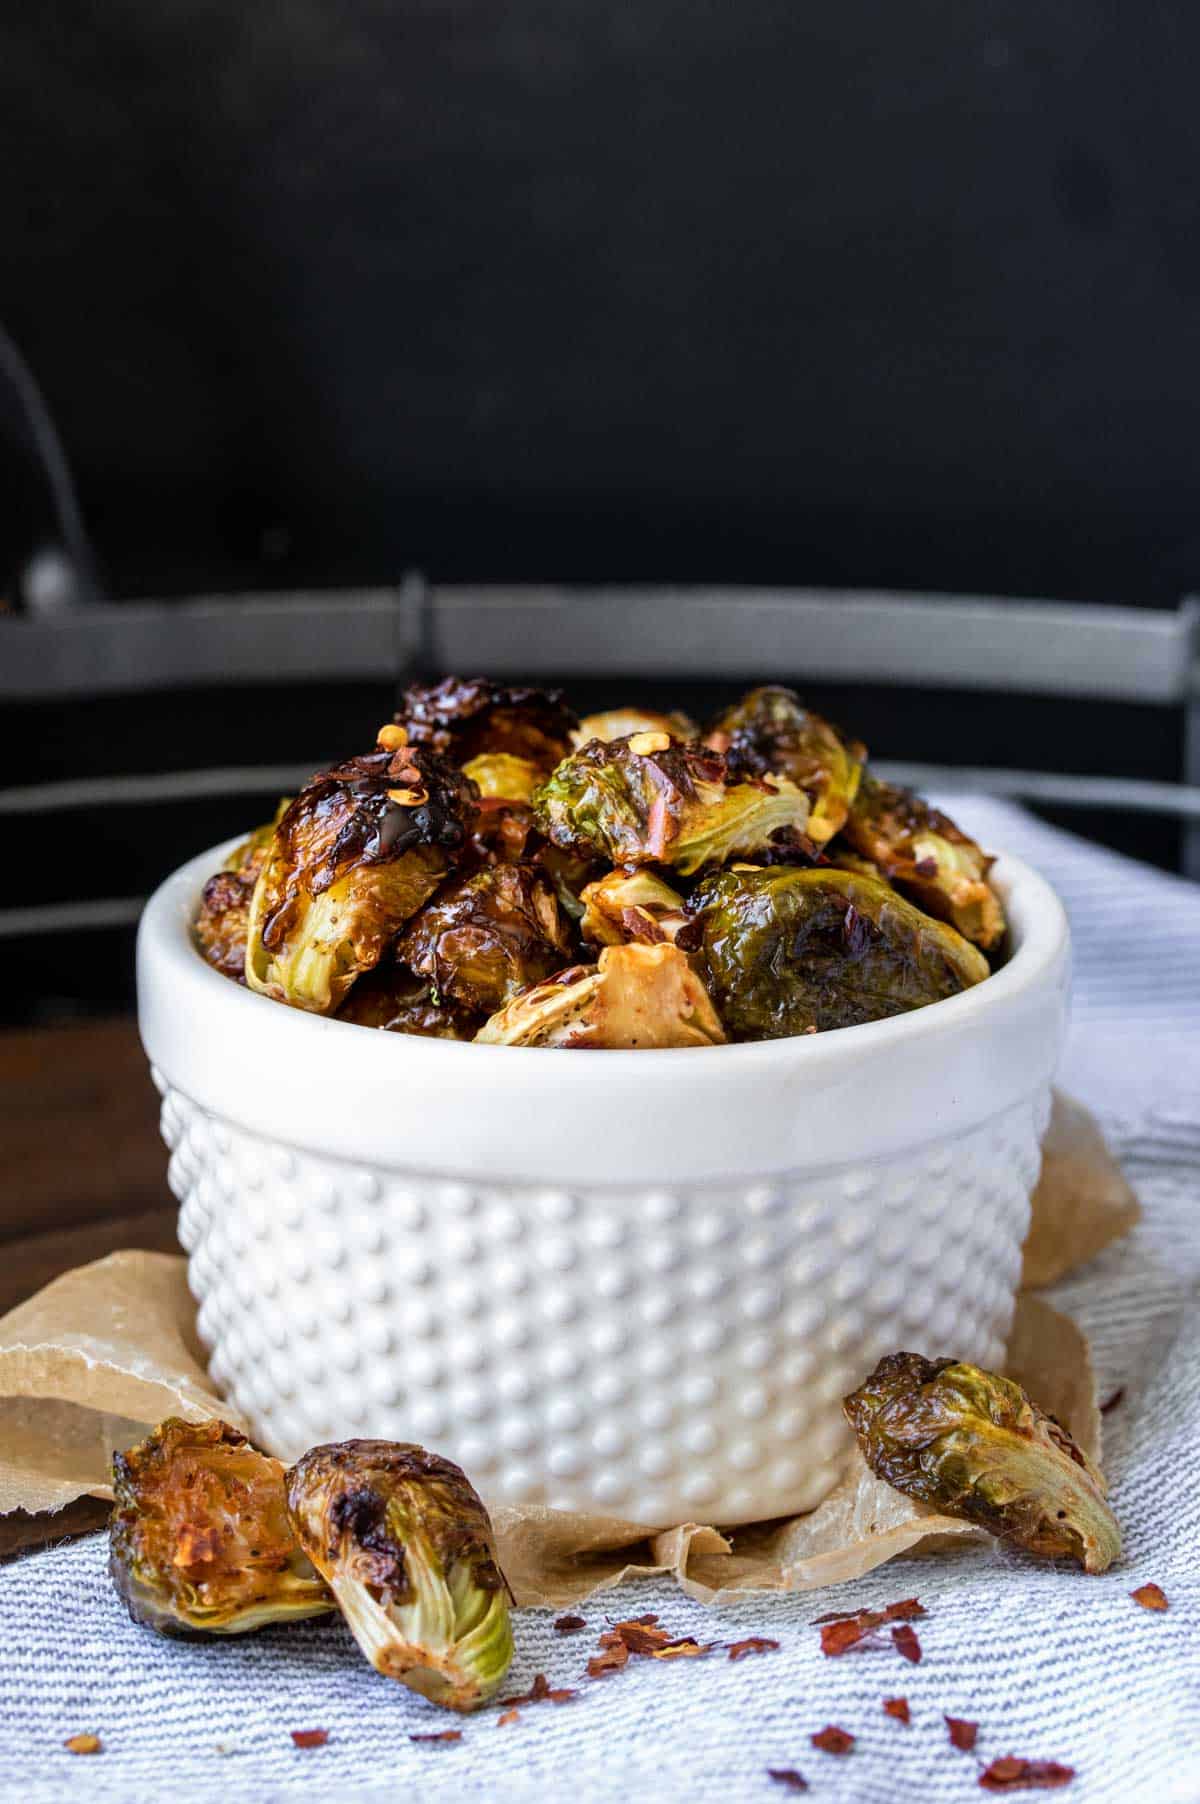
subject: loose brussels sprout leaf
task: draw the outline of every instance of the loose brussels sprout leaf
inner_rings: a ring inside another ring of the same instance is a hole
[[[464,1008],[490,1015],[503,1006],[520,990],[553,973],[573,951],[573,944],[548,877],[534,866],[497,863],[452,877],[411,921],[396,945],[398,957],[433,986],[435,992]]]
[[[283,1465],[252,1447],[243,1435],[223,1422],[190,1423],[170,1417],[138,1445],[113,1457],[114,1504],[109,1526],[111,1579],[134,1620],[169,1636],[231,1635],[248,1632],[269,1624],[331,1613],[335,1606],[329,1592],[301,1550],[286,1510]]]
[[[337,1011],[336,1019],[390,1032],[463,1041],[473,1039],[481,1023],[481,1016],[459,1007],[444,996],[436,994],[428,981],[396,964],[380,966],[358,979]]]
[[[530,803],[534,790],[542,782],[544,773],[535,762],[506,753],[485,753],[471,760],[464,766],[464,775],[476,784],[481,800],[525,804]]]
[[[427,746],[462,765],[482,755],[500,753],[531,761],[544,773],[552,769],[569,750],[578,718],[564,702],[561,692],[500,685],[483,678],[463,680],[451,677],[434,686],[411,685],[405,692],[397,720],[405,729],[412,744]]]
[[[946,815],[903,788],[866,775],[844,828],[848,844],[878,867],[881,873],[927,912],[949,922],[965,937],[988,951],[999,943],[1007,928],[1000,900],[986,880],[992,860]]]
[[[314,779],[291,804],[277,827],[250,906],[245,970],[248,986],[275,999],[319,1014],[334,1011],[358,975],[378,963],[394,936],[437,887],[466,839],[474,798],[473,785],[433,753],[401,745],[349,760]]]
[[[674,943],[677,934],[687,923],[683,897],[652,872],[643,868],[631,873],[618,870],[586,886],[582,893],[585,911],[581,925],[582,938],[595,944],[615,945],[633,941],[656,943],[666,940]]]
[[[206,961],[225,976],[244,983],[249,907],[258,875],[266,858],[276,826],[290,805],[290,798],[285,798],[279,803],[273,820],[258,827],[227,858],[221,870],[206,882],[194,928],[195,939]]]
[[[809,796],[812,806],[806,833],[821,846],[842,828],[859,787],[866,750],[860,743],[848,740],[824,718],[804,708],[793,691],[774,685],[754,689],[712,723],[705,742],[727,756],[731,778],[776,772],[786,777]]]
[[[988,966],[980,953],[945,924],[928,918],[879,881],[827,868],[780,867],[762,870],[721,872],[703,880],[687,904],[699,924],[701,957],[712,994],[729,1034],[738,1039],[775,1038],[854,1025],[905,1012],[948,997],[988,976]]]
[[[698,738],[698,727],[682,710],[665,714],[628,706],[584,717],[573,736],[573,744],[579,748],[593,739],[607,742],[645,732],[661,732],[671,738],[686,742]]]
[[[845,1399],[844,1409],[868,1465],[878,1477],[906,1495],[952,1516],[964,1518],[1038,1556],[1075,1558],[1089,1574],[1105,1571],[1121,1552],[1120,1530],[1106,1501],[1106,1480],[1062,1426],[1033,1403],[1018,1384],[970,1364],[900,1352],[883,1358],[862,1386]]]
[[[288,1508],[302,1547],[327,1581],[363,1654],[380,1673],[398,1680],[443,1707],[466,1712],[489,1700],[501,1685],[513,1655],[508,1586],[497,1564],[491,1522],[480,1499],[459,1467],[415,1445],[367,1440],[354,1440],[310,1449],[287,1474]]]
[[[776,835],[803,835],[809,815],[808,798],[785,778],[774,777],[727,785],[724,758],[697,745],[683,745],[651,732],[605,743],[595,739],[564,760],[534,797],[535,826],[556,845],[627,867],[661,862],[687,875],[735,856],[748,856],[769,845]]]
[[[572,968],[522,994],[487,1022],[476,1039],[491,1044],[585,1049],[676,1048],[722,1044],[726,1036],[709,997],[683,953],[669,943],[607,946],[600,953],[598,966]]]

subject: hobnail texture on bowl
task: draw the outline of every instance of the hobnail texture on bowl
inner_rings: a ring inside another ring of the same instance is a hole
[[[840,1402],[883,1354],[904,1348],[996,1365],[1005,1347],[1049,1103],[1049,1084],[969,1129],[891,1156],[755,1181],[647,1187],[460,1182],[295,1148],[203,1108],[156,1074],[183,1243],[213,1377],[264,1446],[286,1459],[319,1442],[360,1435],[421,1441],[461,1462],[489,1504],[540,1503],[659,1527],[690,1519],[729,1525],[813,1508],[833,1485],[849,1440]]]

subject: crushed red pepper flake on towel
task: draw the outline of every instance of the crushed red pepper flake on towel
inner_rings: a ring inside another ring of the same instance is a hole
[[[807,1782],[799,1771],[792,1769],[767,1769],[768,1777],[777,1784],[796,1792],[805,1792],[809,1789]]]
[[[728,1645],[728,1657],[730,1661],[736,1661],[745,1657],[778,1650],[780,1644],[773,1639],[760,1637],[748,1637]]]
[[[325,1746],[329,1739],[329,1730],[320,1728],[305,1730],[290,1730],[291,1739],[296,1747],[302,1749],[315,1748]]]
[[[95,1734],[87,1733],[80,1733],[65,1739],[63,1745],[65,1749],[75,1755],[94,1755],[104,1752],[102,1739]]]
[[[682,1637],[654,1650],[652,1657],[658,1660],[668,1660],[692,1657],[701,1657],[708,1653],[715,1644],[700,1644],[692,1637]]]
[[[1125,1386],[1120,1386],[1099,1406],[1101,1415],[1107,1415],[1118,1407],[1124,1399],[1125,1393]]]
[[[1143,1608],[1153,1611],[1166,1611],[1169,1607],[1169,1601],[1165,1593],[1156,1583],[1148,1582],[1135,1589],[1130,1593],[1131,1598]]]
[[[438,1744],[458,1743],[463,1739],[461,1730],[446,1730],[439,1732],[413,1733],[409,1734],[409,1740],[415,1743]]]
[[[906,1724],[911,1723],[911,1712],[907,1698],[902,1697],[884,1698],[882,1707],[885,1714]]]
[[[1005,1756],[994,1760],[980,1774],[978,1783],[983,1789],[998,1792],[1038,1789],[1055,1789],[1067,1785],[1075,1776],[1075,1769],[1052,1761],[1030,1760],[1013,1756]]]
[[[586,1670],[588,1677],[598,1678],[623,1669],[627,1665],[629,1658],[629,1650],[624,1643],[618,1641],[590,1658]]]
[[[552,1688],[543,1673],[537,1673],[534,1678],[529,1692],[518,1696],[509,1697],[500,1701],[501,1709],[546,1701],[560,1704],[575,1698],[579,1693],[573,1688]]]
[[[904,1658],[914,1664],[920,1663],[922,1656],[922,1648],[916,1633],[909,1624],[892,1627],[891,1637],[896,1650]]]
[[[957,1750],[970,1751],[975,1747],[978,1731],[978,1723],[965,1719],[960,1719],[947,1715],[943,1718],[947,1726],[950,1742]]]
[[[579,1615],[567,1614],[557,1618],[553,1625],[556,1632],[561,1635],[570,1635],[578,1632],[587,1626],[585,1619]]]
[[[815,1748],[833,1755],[844,1755],[850,1753],[856,1738],[846,1731],[834,1725],[828,1725],[823,1729],[810,1735],[810,1741]]]
[[[520,1722],[520,1712],[515,1708],[510,1708],[501,1715],[497,1720],[497,1726],[506,1726]]]
[[[827,1657],[837,1657],[869,1641],[876,1631],[887,1623],[906,1622],[924,1617],[927,1612],[916,1597],[899,1601],[877,1610],[865,1608],[855,1612],[830,1614],[815,1620],[821,1628],[821,1649]]]

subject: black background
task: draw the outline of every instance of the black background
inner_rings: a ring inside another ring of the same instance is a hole
[[[825,583],[1174,605],[1200,571],[1196,370],[1200,338],[1200,11],[1177,5],[943,3],[630,0],[291,0],[270,7],[233,0],[9,6],[0,25],[0,316],[38,373],[72,458],[107,587],[116,597],[393,580],[408,565],[439,578]],[[215,695],[9,710],[0,741],[10,781],[107,770],[342,755],[374,731],[377,694],[288,702],[267,692],[231,703]],[[812,688],[884,755],[1178,777],[1178,720],[1146,710]],[[140,892],[184,853],[244,823],[231,808],[43,822],[26,899]],[[16,432],[0,433],[0,586],[7,586],[52,521]],[[71,974],[58,949],[25,965],[27,996],[108,996],[125,967],[82,948]],[[1169,865],[1177,852],[1173,826],[1087,817],[1087,827]]]

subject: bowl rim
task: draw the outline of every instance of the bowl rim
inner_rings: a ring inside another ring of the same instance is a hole
[[[243,1125],[316,1151],[427,1170],[559,1182],[582,1161],[613,1184],[654,1176],[766,1173],[874,1156],[969,1126],[1031,1094],[1052,1075],[1064,1028],[1070,930],[1063,905],[1046,879],[1018,857],[1000,854],[990,873],[1008,912],[1013,949],[1004,966],[973,988],[909,1013],[816,1035],[689,1049],[613,1049],[583,1060],[568,1049],[498,1046],[379,1032],[283,1006],[230,981],[199,956],[190,933],[203,883],[245,837],[239,834],[185,862],[158,886],[142,912],[137,945],[139,1023],[147,1054],[171,1086]],[[797,1135],[768,1135],[756,1154],[715,1160],[710,1110],[730,1121],[744,1108],[751,1137],[761,1135],[769,1105],[786,1094],[793,1108],[836,1095],[868,1075],[893,1087],[900,1062],[911,1073],[913,1123],[900,1130],[895,1107],[883,1111],[891,1125],[859,1123],[839,1161],[817,1119],[808,1121],[810,1159]],[[517,1156],[504,1111],[541,1102],[566,1111],[580,1141],[549,1156]],[[414,1092],[421,1103],[453,1091],[461,1097],[460,1132],[443,1139],[451,1118],[445,1105],[434,1111],[443,1140],[435,1156],[428,1142],[435,1128],[409,1106]],[[690,1125],[708,1150],[652,1154],[658,1137]],[[586,1112],[600,1094],[610,1117],[606,1135],[586,1130]],[[950,1089],[941,1108],[921,1093],[932,1065]],[[300,1112],[301,1095],[320,1100],[328,1105],[306,1123]],[[479,1126],[466,1118],[483,1112],[493,1153],[483,1157]],[[280,1101],[279,1090],[302,1073],[292,1105]],[[984,1053],[994,1039],[993,1054],[953,1068],[966,1052]],[[380,1127],[390,1100],[398,1119]],[[991,1077],[991,1097],[979,1094],[983,1076]],[[337,1122],[339,1108],[357,1120]]]

